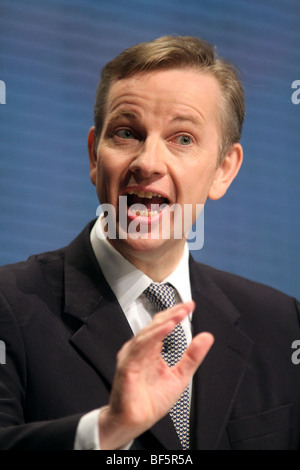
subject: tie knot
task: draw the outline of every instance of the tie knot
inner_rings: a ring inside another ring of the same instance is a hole
[[[171,307],[175,305],[175,289],[169,284],[150,283],[150,285],[144,292],[147,297],[155,306],[158,312]]]

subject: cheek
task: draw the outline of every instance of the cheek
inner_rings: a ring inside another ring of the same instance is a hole
[[[98,151],[97,161],[96,176],[96,184],[98,196],[103,202],[107,202],[108,199],[111,194],[118,190],[121,172],[122,171],[119,164],[117,159],[112,156],[108,149],[102,151]]]
[[[211,185],[213,181],[216,172],[216,168],[210,164],[202,165],[200,163],[197,165],[185,166],[185,169],[178,176],[176,180],[177,191],[178,199],[185,204],[204,204]]]

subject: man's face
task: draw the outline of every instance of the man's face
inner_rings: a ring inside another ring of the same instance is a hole
[[[127,196],[127,202],[125,210],[126,229],[132,224],[140,223],[144,230],[150,230],[151,221],[159,223],[164,211],[151,211],[150,205],[177,204],[184,208],[204,204],[208,196],[215,198],[221,197],[226,190],[216,192],[222,171],[217,165],[221,142],[220,115],[221,92],[218,82],[212,75],[192,70],[172,69],[139,74],[117,81],[112,85],[108,96],[106,113],[103,128],[95,154],[93,154],[93,130],[90,131],[89,143],[91,166],[91,179],[96,187],[100,204],[108,203],[114,206],[117,216],[117,227],[119,228],[121,216],[120,196]],[[169,239],[157,238],[117,239],[109,241],[128,259],[133,255],[138,257],[159,256],[167,250],[181,255],[185,241],[184,236],[177,240],[172,236],[174,217],[171,217],[171,229]],[[141,203],[147,210],[142,212],[130,210],[129,205]],[[193,209],[193,223],[196,216]]]

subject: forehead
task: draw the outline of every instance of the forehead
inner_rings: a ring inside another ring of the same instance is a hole
[[[106,104],[106,117],[119,110],[135,108],[140,108],[153,114],[162,113],[188,114],[204,121],[219,120],[221,97],[221,91],[220,86],[217,80],[212,74],[191,69],[170,69],[139,73],[127,78],[122,79],[113,83],[109,91]]]

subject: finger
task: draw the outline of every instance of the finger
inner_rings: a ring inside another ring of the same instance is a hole
[[[175,327],[179,323],[191,312],[194,310],[195,304],[193,301],[185,303],[182,303],[158,313],[155,316],[151,323],[139,332],[137,336],[141,338],[143,337],[147,340],[151,340],[152,336],[154,340],[161,340],[170,333]]]
[[[154,316],[153,323],[160,323],[170,319],[175,319],[173,320],[177,323],[176,324],[183,320],[184,317],[186,316],[195,309],[195,302],[193,301],[188,301],[190,302],[181,303],[177,304],[174,306],[157,313]]]
[[[211,348],[214,342],[214,338],[212,334],[208,332],[203,332],[195,336],[185,352],[182,358],[175,367],[177,368],[176,372],[186,379],[188,383],[190,378],[196,371],[203,361]]]
[[[143,331],[139,332],[137,336],[134,337],[126,343],[123,346],[118,355],[120,357],[126,356],[129,361],[132,357],[135,361],[139,361],[144,358],[146,359],[155,355],[160,355],[162,347],[162,342],[167,335],[170,334],[176,324],[176,323],[172,318],[171,320],[151,326],[151,328],[146,327]]]
[[[171,308],[160,312],[154,315],[153,320],[149,323],[147,327],[146,327],[137,334],[141,335],[146,334],[159,328],[163,325],[170,322],[170,326],[171,330],[169,332],[179,323],[190,313],[194,310],[195,304],[192,300],[191,302],[183,303],[178,304]]]
[[[144,328],[134,337],[131,340],[124,344],[118,355],[118,359],[127,362],[132,359],[136,361],[147,360],[151,355],[152,359],[156,355],[160,355],[162,346],[162,342],[165,337],[172,332],[175,326],[183,320],[195,307],[195,303],[193,301],[185,303],[179,304],[156,314],[151,323]]]
[[[152,350],[155,354],[160,352],[162,345],[162,341],[166,334],[165,332],[169,331],[172,327],[173,323],[168,322],[165,324],[159,325],[138,335],[127,342],[123,346],[119,352],[118,357],[127,356],[128,360],[132,358],[138,361],[143,357],[147,357]]]

